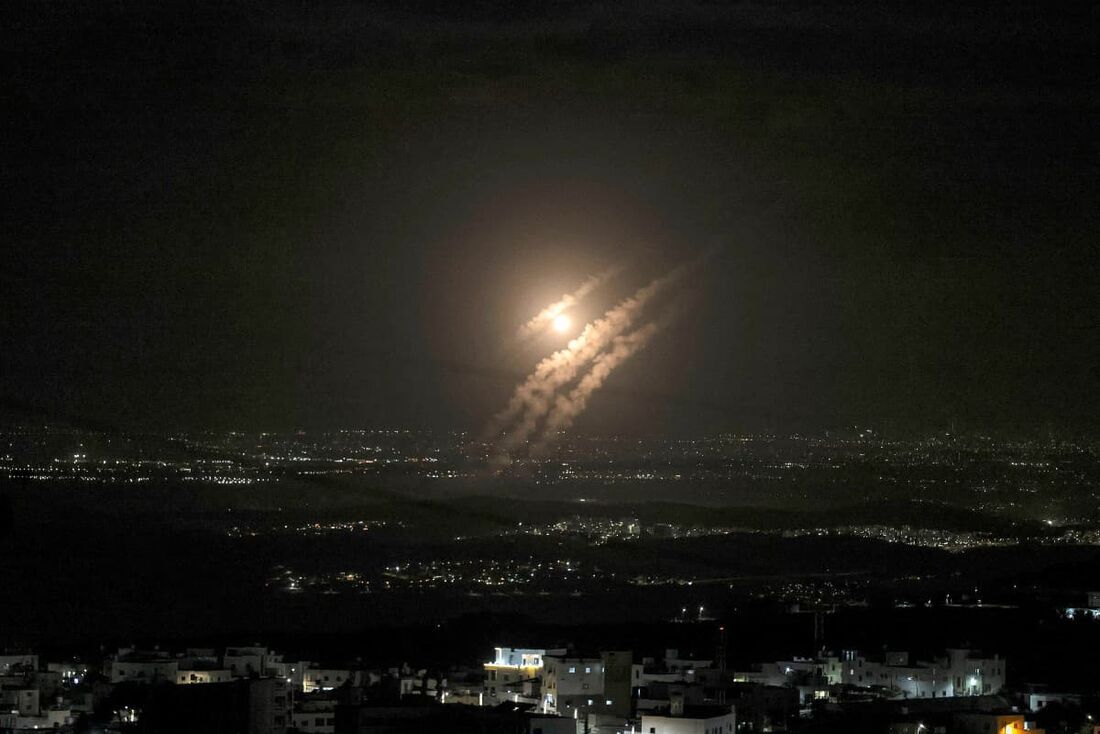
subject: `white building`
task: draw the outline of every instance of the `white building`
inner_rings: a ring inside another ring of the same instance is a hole
[[[75,721],[69,708],[52,708],[35,715],[27,715],[16,713],[0,713],[0,730],[18,732],[31,732],[37,730],[51,730],[71,726]]]
[[[38,669],[39,661],[38,655],[34,654],[17,654],[13,655],[0,655],[0,675],[6,675],[14,672],[35,671]]]
[[[40,709],[40,693],[37,687],[21,686],[4,686],[0,691],[0,711],[23,716],[37,716]]]
[[[223,659],[223,667],[231,671],[234,677],[262,677],[274,674],[274,664],[281,661],[282,656],[274,653],[264,646],[247,646],[245,647],[227,647]]]
[[[308,667],[302,670],[301,690],[306,693],[333,690],[343,685],[349,681],[356,685],[357,676],[349,669],[333,669]]]
[[[47,671],[58,675],[60,680],[70,684],[79,684],[88,673],[88,666],[79,662],[49,662],[46,666]]]
[[[133,682],[148,683],[166,681],[175,682],[178,674],[178,660],[159,652],[143,653],[125,651],[113,660],[110,665],[110,679],[112,683]]]
[[[557,656],[548,655],[544,659],[543,688],[543,705],[545,712],[560,714],[566,716],[575,716],[577,710],[588,710],[610,706],[604,700],[603,660],[599,657],[592,658]]]
[[[311,700],[299,702],[291,716],[292,726],[300,732],[311,734],[332,734],[335,730],[335,701],[329,700]]]
[[[758,677],[751,674],[735,674],[735,680],[754,680],[770,685],[798,687],[803,704],[810,698],[821,698],[827,695],[828,686],[846,685],[869,688],[880,688],[891,698],[936,698],[996,694],[1005,684],[1005,660],[997,656],[987,658],[970,649],[948,649],[945,656],[929,661],[921,661],[911,664],[907,652],[886,652],[881,659],[872,659],[854,650],[845,650],[839,655],[828,655],[818,658],[796,658],[762,665]]]
[[[483,705],[493,706],[506,701],[514,701],[521,697],[528,698],[533,694],[538,695],[536,680],[542,677],[546,655],[564,654],[565,650],[524,648],[496,647],[493,660],[484,664],[485,676],[484,692],[479,697],[479,702]]]
[[[728,706],[686,706],[674,700],[668,714],[643,714],[641,718],[641,734],[733,734],[736,730],[736,718],[734,710]]]
[[[918,661],[911,666],[906,653],[888,653],[883,661],[873,661],[857,654],[850,655],[851,659],[838,661],[841,666],[841,682],[862,686],[882,686],[893,691],[896,698],[927,698],[986,695],[998,693],[1005,684],[1005,660],[997,656],[987,658],[970,649],[948,649],[945,656],[929,661]]]
[[[302,690],[305,671],[317,666],[313,663],[304,660],[296,661],[286,661],[279,655],[277,659],[267,661],[268,669],[272,676],[283,680],[296,690]]]
[[[638,694],[635,702],[638,712],[656,712],[669,708],[673,698],[681,697],[686,705],[705,703],[704,688],[708,678],[715,679],[719,674],[712,666],[714,661],[681,658],[677,650],[668,648],[660,664],[653,658],[643,658],[642,665],[632,665],[632,689]],[[716,681],[710,680],[712,686]]]
[[[1081,706],[1082,698],[1081,694],[1044,691],[1034,691],[1027,694],[1027,703],[1028,707],[1031,712],[1037,712],[1052,704],[1056,704],[1064,706],[1077,707]]]
[[[224,669],[217,668],[211,669],[185,669],[181,668],[177,670],[175,683],[181,685],[215,683],[230,682],[233,678],[231,671]]]

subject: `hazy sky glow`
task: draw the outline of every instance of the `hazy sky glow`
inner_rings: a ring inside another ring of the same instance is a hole
[[[86,3],[70,1],[5,9],[5,139],[17,141],[2,172],[7,262],[0,275],[0,366],[7,409],[136,427],[283,428],[406,424],[476,430],[563,335],[546,333],[502,354],[500,347],[532,315],[596,273],[623,268],[568,312],[574,330],[693,252],[718,243],[722,252],[693,283],[699,306],[614,373],[576,427],[581,430],[692,432],[868,423],[916,430],[947,427],[1096,429],[1100,355],[1095,291],[1100,242],[1094,16],[1049,17],[1038,8],[978,12],[890,5],[641,3],[610,11],[589,3],[511,4],[392,3],[370,6],[300,3]]]

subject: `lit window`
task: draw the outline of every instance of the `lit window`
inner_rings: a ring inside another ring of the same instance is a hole
[[[568,670],[569,673],[576,673],[576,667],[574,666],[570,666]]]

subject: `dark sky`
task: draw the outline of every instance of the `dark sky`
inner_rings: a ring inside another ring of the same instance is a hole
[[[764,428],[809,430],[858,423],[903,430],[941,429],[1094,431],[1100,427],[1100,347],[1097,284],[1100,267],[1100,115],[1097,11],[1052,17],[1038,3],[963,9],[955,3],[740,3],[286,2],[152,3],[140,0],[5,3],[3,13],[3,269],[0,278],[0,395],[6,404],[134,428],[480,427],[550,343],[505,349],[518,323],[590,274],[618,264],[626,270],[585,307],[587,316],[707,246],[722,250],[688,285],[700,298],[691,314],[613,376],[577,429],[683,433]]]

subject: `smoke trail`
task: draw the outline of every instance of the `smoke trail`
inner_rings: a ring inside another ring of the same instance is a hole
[[[556,433],[568,429],[586,408],[590,398],[604,383],[615,369],[647,346],[651,339],[687,309],[688,301],[681,299],[659,318],[651,321],[631,332],[614,338],[609,348],[595,359],[590,370],[567,395],[559,395],[546,418],[541,437],[531,448],[532,456],[545,456],[550,442]]]
[[[631,327],[646,305],[655,297],[681,280],[703,260],[701,258],[689,263],[683,264],[646,285],[605,313],[603,317],[586,325],[582,333],[565,347],[542,360],[524,382],[517,386],[507,407],[494,417],[486,434],[487,438],[494,437],[510,424],[516,424],[498,445],[498,454],[505,457],[509,450],[517,447],[536,431],[540,419],[552,410],[555,391],[572,381],[583,367],[598,356],[614,339]]]
[[[523,341],[543,331],[560,314],[580,302],[601,285],[622,271],[622,266],[616,266],[596,275],[591,276],[574,291],[564,295],[558,300],[545,308],[518,329],[517,337]]]

